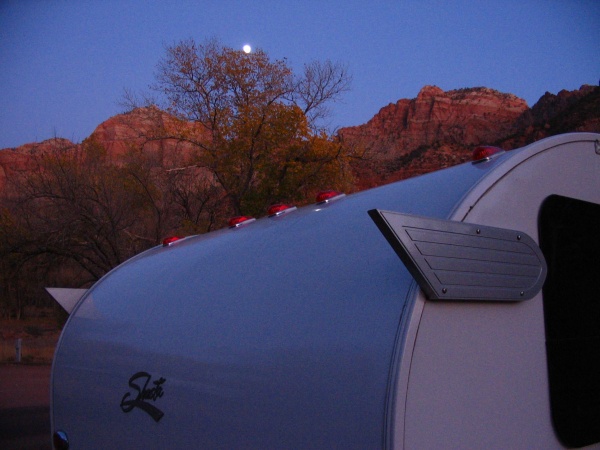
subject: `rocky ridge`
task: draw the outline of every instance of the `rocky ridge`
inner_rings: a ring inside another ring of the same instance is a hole
[[[435,86],[424,86],[414,100],[402,99],[383,108],[366,124],[355,127],[343,128],[338,132],[347,140],[366,140],[377,157],[385,159],[408,153],[423,145],[430,146],[440,142],[467,145],[476,145],[484,141],[495,141],[511,130],[515,122],[525,111],[529,109],[525,101],[511,94],[505,94],[486,88],[460,89],[446,92]]]
[[[524,100],[513,95],[482,87],[445,91],[435,86],[424,86],[415,99],[402,99],[384,107],[364,125],[339,129],[338,135],[344,142],[358,149],[365,156],[355,164],[356,188],[362,189],[454,165],[468,160],[474,147],[478,145],[497,145],[509,150],[551,135],[574,131],[600,132],[600,87],[584,85],[579,90],[571,91],[564,90],[555,95],[547,92],[531,109]],[[197,125],[177,120],[165,112],[149,106],[115,116],[102,123],[84,142],[97,142],[105,148],[109,158],[118,164],[131,149],[140,148],[147,154],[155,157],[163,166],[172,167],[193,151],[193,147],[180,140],[159,138],[152,127],[158,123],[162,131],[176,129],[179,135],[183,131],[192,134],[201,133]],[[54,138],[40,143],[26,144],[17,148],[0,150],[0,190],[4,186],[7,175],[14,171],[32,170],[32,157],[57,147],[78,149],[83,144],[75,144],[65,139]]]
[[[365,151],[365,157],[357,163],[358,185],[361,189],[417,175],[470,160],[472,149],[479,145],[496,145],[508,150],[522,146],[551,135],[574,131],[600,131],[600,87],[584,85],[579,90],[571,91],[564,90],[555,95],[547,92],[531,109],[522,98],[483,87],[444,91],[435,86],[425,86],[415,99],[402,99],[381,109],[370,121],[363,125],[339,129],[339,134],[345,142]]]

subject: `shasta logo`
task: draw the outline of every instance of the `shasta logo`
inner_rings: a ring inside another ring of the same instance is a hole
[[[123,397],[121,401],[120,406],[123,412],[127,413],[131,411],[135,408],[139,408],[147,413],[157,422],[163,417],[164,413],[153,404],[164,394],[163,385],[167,380],[161,377],[151,382],[151,374],[144,372],[136,372],[129,380],[129,387],[131,388]]]

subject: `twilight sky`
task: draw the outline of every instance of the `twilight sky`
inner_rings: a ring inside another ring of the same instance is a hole
[[[147,91],[165,47],[190,37],[200,43],[212,37],[238,50],[245,44],[265,50],[272,59],[285,59],[298,72],[307,61],[329,59],[347,64],[353,78],[352,89],[333,109],[331,127],[357,125],[367,122],[381,108],[402,98],[414,98],[424,85],[436,85],[444,90],[483,86],[520,96],[531,106],[546,92],[577,89],[583,84],[598,84],[600,76],[600,0],[456,0],[450,1],[416,0],[363,1],[345,0],[253,0],[11,0],[0,0],[0,149],[60,136],[78,143],[90,135],[98,124],[123,110],[118,104],[125,90]]]

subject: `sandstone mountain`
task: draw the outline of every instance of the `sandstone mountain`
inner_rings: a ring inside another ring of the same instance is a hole
[[[484,87],[444,91],[434,86],[425,86],[414,100],[403,99],[384,107],[367,124],[340,129],[339,134],[345,142],[362,148],[366,151],[364,159],[357,164],[358,181],[360,189],[413,176],[469,160],[473,149],[479,145],[496,145],[508,150],[522,146],[551,135],[574,131],[600,131],[600,88],[592,86],[583,86],[577,91],[562,91],[557,95],[547,93],[531,108],[520,98]]]
[[[131,148],[143,148],[144,152],[158,158],[164,167],[171,167],[180,163],[182,158],[189,155],[193,151],[193,147],[188,143],[175,139],[166,139],[161,136],[169,135],[169,131],[185,129],[190,131],[198,127],[191,123],[178,121],[167,113],[155,107],[146,107],[132,110],[131,112],[115,116],[100,124],[88,138],[103,145],[114,162],[118,163]]]
[[[126,154],[133,149],[141,149],[146,157],[153,158],[159,164],[168,168],[176,166],[194,150],[189,144],[173,139],[157,138],[163,130],[178,127],[194,128],[194,124],[188,123],[181,123],[165,112],[153,107],[136,108],[128,113],[116,115],[101,123],[85,141],[98,143],[106,150],[108,159],[115,164],[122,163]],[[30,170],[34,169],[33,158],[57,148],[68,149],[81,149],[82,144],[77,144],[62,138],[52,138],[39,143],[26,144],[16,148],[8,148],[0,150],[0,191],[5,185],[7,176],[14,172]]]
[[[464,89],[445,92],[436,86],[426,86],[419,93],[417,98],[410,100],[404,99],[383,108],[365,125],[341,129],[339,133],[347,139],[367,139],[378,158],[388,159],[423,146],[431,146],[441,142],[468,145],[478,144],[483,141],[496,141],[511,131],[516,120],[529,109],[525,101],[511,94],[503,94],[487,88]]]
[[[434,86],[425,86],[415,99],[403,99],[384,107],[364,125],[339,129],[338,136],[347,144],[363,150],[365,156],[355,163],[356,189],[362,189],[457,164],[468,160],[474,147],[481,145],[496,145],[509,150],[551,135],[574,131],[600,132],[600,87],[584,85],[577,91],[562,91],[555,95],[547,92],[531,109],[521,98],[484,87],[444,91]],[[195,124],[179,122],[163,111],[151,107],[136,109],[129,113],[117,115],[100,124],[88,139],[103,145],[111,159],[117,164],[130,148],[143,148],[144,152],[154,156],[166,167],[176,166],[193,150],[190,146],[174,139],[158,139],[152,127],[157,123],[164,129],[179,127],[195,128]],[[0,150],[0,190],[4,185],[6,177],[11,171],[31,170],[31,155],[45,152],[56,146],[80,146],[60,137],[37,144],[27,144],[16,148]]]

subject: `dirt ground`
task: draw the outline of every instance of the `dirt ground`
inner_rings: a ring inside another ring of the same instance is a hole
[[[50,381],[51,363],[60,332],[55,320],[48,317],[32,317],[26,320],[0,320],[0,449],[23,450],[51,450],[50,419]],[[21,362],[17,364],[16,340],[20,340],[21,352],[20,351]]]
[[[52,317],[32,317],[25,320],[14,320],[0,319],[0,364],[17,362],[16,342],[20,341],[21,350],[20,355],[22,363],[31,364],[51,364],[56,344],[60,335],[60,330],[56,320]]]
[[[51,449],[49,400],[50,390],[50,365],[0,364],[0,448],[18,450]]]

